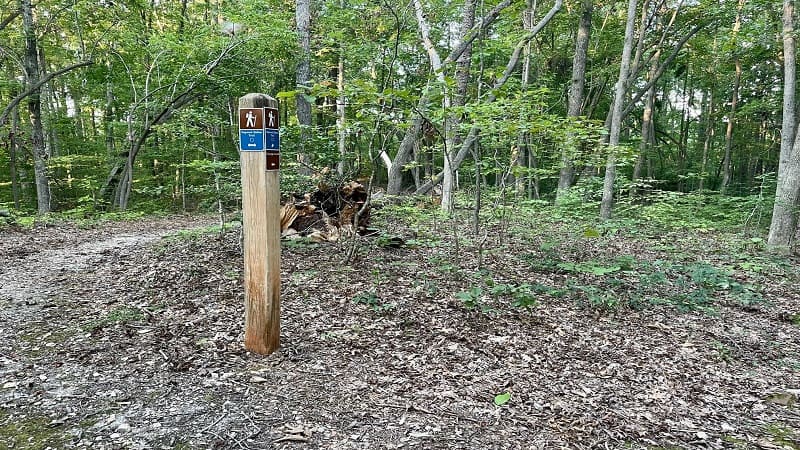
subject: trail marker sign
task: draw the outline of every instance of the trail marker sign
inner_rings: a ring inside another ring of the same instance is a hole
[[[265,115],[265,119],[264,128],[269,129],[278,130],[280,127],[279,123],[280,119],[278,108],[266,107],[264,109]]]
[[[241,151],[265,151],[264,138],[264,108],[239,108],[239,127],[240,147]]]
[[[268,107],[264,107],[264,120],[265,134],[264,138],[266,154],[266,170],[269,171],[279,170],[280,166],[280,136],[279,132],[280,122],[280,117],[278,108]]]
[[[270,354],[280,346],[280,204],[279,179],[279,117],[277,100],[264,94],[252,93],[239,98],[239,128],[241,153],[243,236],[245,306],[245,349],[261,354]],[[268,142],[265,133],[270,133]]]

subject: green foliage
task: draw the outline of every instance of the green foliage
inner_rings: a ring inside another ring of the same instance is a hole
[[[289,249],[305,249],[318,247],[319,243],[315,242],[313,239],[306,237],[300,237],[296,238],[281,240],[281,245]]]
[[[508,297],[512,299],[512,305],[516,307],[529,308],[538,306],[538,301],[535,294],[534,287],[529,284],[525,283],[520,285],[508,284],[495,284],[490,291],[491,295],[497,297]]]
[[[135,323],[139,323],[143,321],[145,317],[143,311],[137,307],[127,306],[121,306],[112,310],[104,317],[87,321],[82,327],[84,330],[93,332],[96,330],[104,328],[109,326],[120,325]]]
[[[572,289],[577,292],[581,292],[586,306],[592,309],[604,312],[609,312],[614,311],[621,307],[623,304],[620,299],[613,290],[607,290],[600,287],[589,285],[576,285],[572,285]]]
[[[507,391],[506,392],[499,394],[497,394],[494,398],[494,404],[497,406],[502,406],[509,402],[511,398],[511,393]]]
[[[0,448],[23,448],[33,450],[43,450],[55,448],[64,448],[73,441],[65,426],[45,417],[28,414],[12,414],[5,409],[0,409]]]
[[[386,303],[373,291],[365,291],[354,296],[352,301],[357,304],[363,304],[369,306],[377,313],[387,312],[395,308],[395,304]]]
[[[483,289],[479,287],[473,287],[468,290],[456,293],[455,296],[465,307],[469,309],[473,309],[482,305]]]
[[[558,267],[568,272],[576,272],[602,276],[618,271],[622,268],[618,265],[610,266],[606,266],[596,262],[590,261],[586,262],[581,262],[577,263],[571,262],[565,262],[557,264]]]

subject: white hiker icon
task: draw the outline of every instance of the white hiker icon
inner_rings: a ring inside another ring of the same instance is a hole
[[[271,109],[269,112],[269,127],[275,127],[275,120],[274,113]]]
[[[248,111],[245,117],[246,117],[246,127],[249,128],[255,128],[256,122],[256,118],[255,114],[251,111]]]

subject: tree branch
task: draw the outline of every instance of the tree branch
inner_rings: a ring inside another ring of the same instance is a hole
[[[623,111],[622,116],[624,118],[632,111],[636,104],[650,88],[654,84],[659,80],[668,66],[672,63],[688,40],[692,37],[699,31],[707,25],[707,23],[702,23],[697,25],[673,47],[673,51],[658,68],[651,79],[640,89]]]
[[[0,23],[0,31],[7,27],[9,24],[21,14],[21,10],[17,8],[17,10],[12,12],[4,19]]]
[[[510,77],[519,61],[523,49],[551,20],[561,8],[563,4],[563,0],[556,0],[554,5],[532,30],[520,39],[511,55],[501,78],[497,80],[488,95],[486,101],[490,103],[496,100],[495,92],[499,89],[503,87]],[[468,154],[469,150],[476,140],[478,136],[479,130],[478,126],[473,124],[467,136],[464,140],[452,163],[452,169],[457,170]],[[441,181],[443,177],[443,172],[442,171],[415,191],[415,195],[419,195],[427,193],[430,189]]]
[[[45,84],[54,78],[68,72],[81,67],[92,65],[95,62],[90,60],[80,62],[50,73],[41,78],[38,82],[14,98],[12,100],[3,111],[0,115],[0,126],[5,125],[9,114],[22,100],[36,92]]]

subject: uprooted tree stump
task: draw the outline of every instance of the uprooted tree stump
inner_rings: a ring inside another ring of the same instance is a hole
[[[292,238],[306,237],[318,242],[333,242],[339,240],[342,234],[355,233],[362,235],[369,234],[368,226],[370,218],[370,210],[369,206],[359,213],[367,201],[368,195],[365,187],[357,181],[350,181],[335,188],[321,183],[314,192],[294,196],[281,207],[281,237]]]

